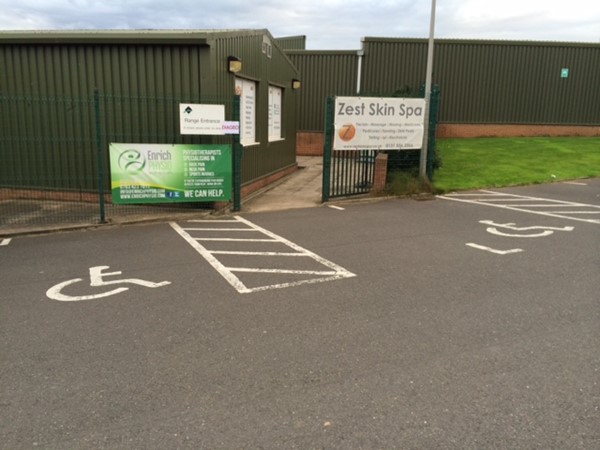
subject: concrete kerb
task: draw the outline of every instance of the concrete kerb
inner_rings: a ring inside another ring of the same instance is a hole
[[[44,226],[27,226],[20,228],[16,228],[0,229],[0,238],[20,236],[35,235],[63,232],[86,230],[93,230],[111,227],[120,227],[128,225],[168,222],[173,220],[190,219],[208,218],[221,215],[223,213],[217,211],[205,212],[200,212],[170,215],[152,215],[124,218],[112,218],[103,223],[59,224],[55,224]]]

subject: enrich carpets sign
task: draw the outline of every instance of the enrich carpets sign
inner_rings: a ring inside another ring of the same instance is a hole
[[[425,100],[418,98],[385,98],[363,97],[336,97],[334,121],[335,132],[333,150],[395,150],[420,149],[422,145],[424,128]]]
[[[112,200],[118,204],[220,201],[231,200],[232,180],[232,158],[231,145],[202,145],[110,143],[111,182]]]

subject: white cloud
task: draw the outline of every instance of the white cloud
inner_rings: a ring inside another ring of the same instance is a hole
[[[253,2],[242,0],[225,0],[194,2],[179,0],[55,0],[51,1],[19,0],[0,0],[0,29],[168,29],[267,28],[276,36],[306,35],[309,48],[344,49],[356,49],[360,47],[360,38],[366,36],[399,37],[427,37],[429,32],[430,0],[305,0],[293,5],[274,0],[260,0]],[[436,37],[487,39],[549,40],[600,42],[600,2],[588,0],[502,0],[437,0]]]

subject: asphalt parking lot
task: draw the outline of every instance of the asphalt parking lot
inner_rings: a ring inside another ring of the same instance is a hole
[[[181,221],[20,237],[0,241],[0,331],[2,339],[0,448],[107,449],[219,448],[584,449],[600,448],[600,251],[600,178],[581,182],[511,188],[424,201],[400,199],[231,216],[210,223]]]

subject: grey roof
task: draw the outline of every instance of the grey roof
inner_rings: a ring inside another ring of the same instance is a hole
[[[250,36],[270,34],[267,29],[223,29],[201,30],[151,30],[40,30],[30,31],[26,30],[6,31],[0,31],[0,43],[155,43],[178,44],[194,44],[207,45],[216,39],[234,36]]]

